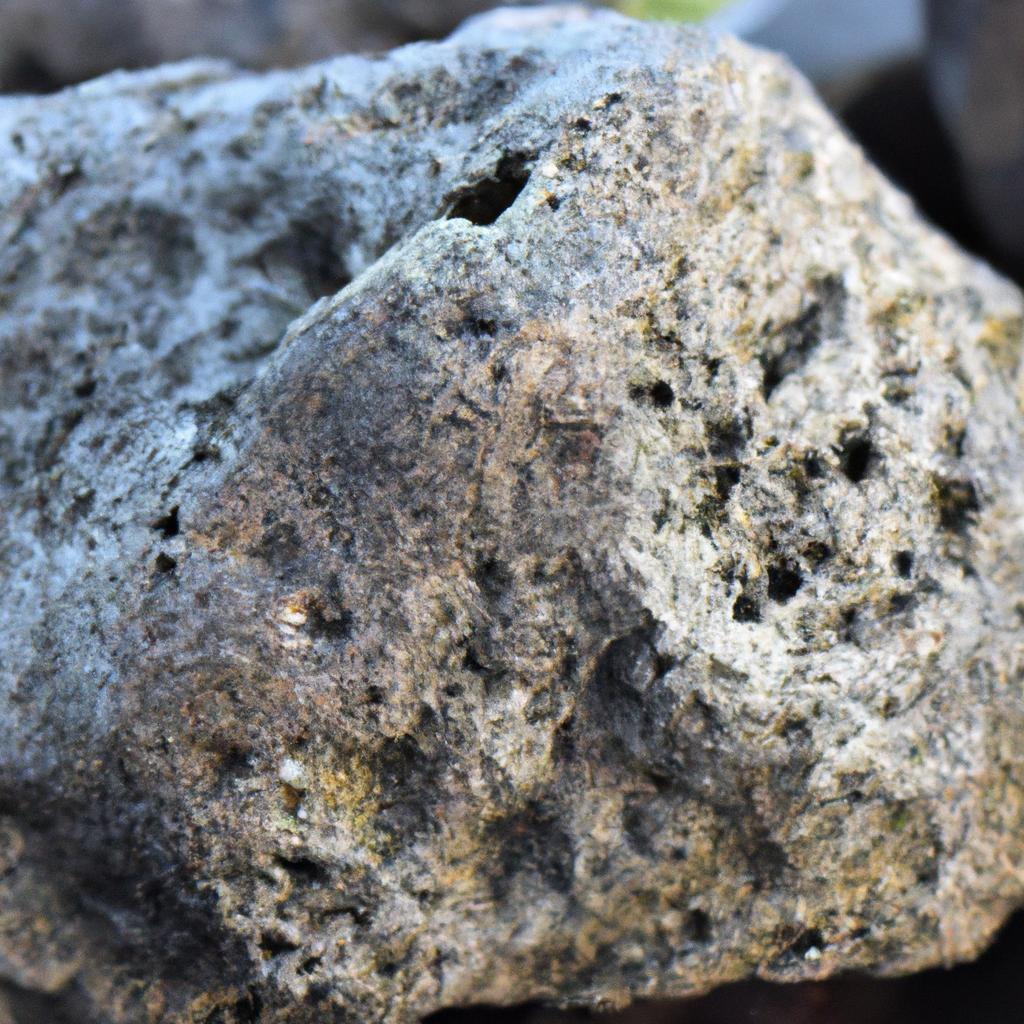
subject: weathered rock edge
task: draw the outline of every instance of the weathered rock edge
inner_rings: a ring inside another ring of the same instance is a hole
[[[11,1006],[91,1021],[409,1021],[440,1006],[537,998],[596,1005],[694,991],[747,975],[796,980],[856,968],[895,973],[975,955],[1022,896],[1022,451],[1020,294],[919,221],[781,60],[690,31],[571,11],[493,14],[443,43],[259,77],[204,63],[108,77],[46,100],[0,100],[0,435],[3,455],[0,963]]]

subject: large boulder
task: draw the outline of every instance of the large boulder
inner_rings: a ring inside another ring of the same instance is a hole
[[[897,973],[974,956],[1024,894],[1024,708],[1020,636],[1024,604],[1024,447],[1019,390],[1022,296],[919,220],[780,59],[696,32],[571,10],[494,13],[443,43],[259,77],[206,62],[109,77],[47,99],[0,99],[0,481],[5,514],[0,529],[0,969],[15,1008],[92,1022],[409,1022],[441,1006],[534,999],[612,1007],[640,995],[686,994],[751,974],[791,981],[859,968]]]

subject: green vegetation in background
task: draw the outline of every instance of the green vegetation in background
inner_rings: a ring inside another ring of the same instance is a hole
[[[703,19],[725,4],[726,0],[615,0],[614,4],[622,13],[635,18],[659,20],[698,21]]]

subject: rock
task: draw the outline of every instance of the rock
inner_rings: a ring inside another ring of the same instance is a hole
[[[134,0],[128,5],[119,0],[6,0],[0,7],[0,91],[44,91],[112,70],[200,56],[228,58],[248,66],[263,67],[294,64],[331,57],[342,51],[379,49],[448,32],[466,16],[491,6],[486,0],[447,0],[442,5],[425,0],[173,0]]]
[[[861,968],[890,974],[975,956],[1022,895],[1024,437],[1020,417],[1021,294],[917,219],[781,60],[701,33],[568,9],[489,15],[444,43],[257,77],[205,62],[106,78],[50,98],[0,100],[3,525],[0,962],[7,984],[77,1021],[412,1021],[442,1006],[527,1000],[615,1007],[638,995],[682,995],[753,974],[792,981]]]
[[[1024,270],[1024,38],[1024,4],[1019,0],[1005,4],[984,0],[928,0],[927,9],[929,33],[928,70],[934,104],[959,158],[962,186],[978,220],[998,256],[1018,271]]]

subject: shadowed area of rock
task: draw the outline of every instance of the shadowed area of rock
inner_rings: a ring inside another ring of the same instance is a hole
[[[0,975],[55,1016],[110,1022],[407,1022],[444,1007],[538,999],[597,1007],[693,992],[749,975],[795,981],[862,967],[889,974],[974,956],[1022,897],[1021,617],[1024,612],[1024,441],[1020,417],[1021,295],[917,219],[783,62],[724,39],[570,9],[492,14],[443,43],[257,77],[205,62],[110,77],[47,99],[0,99],[0,452],[2,456],[0,731]]]

